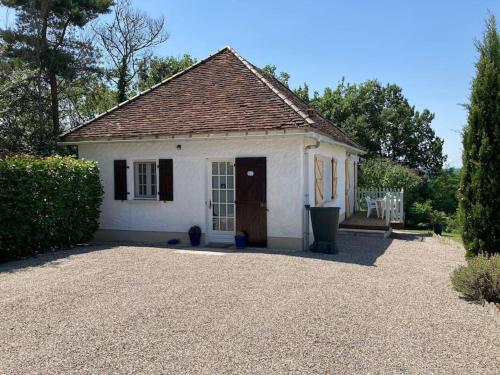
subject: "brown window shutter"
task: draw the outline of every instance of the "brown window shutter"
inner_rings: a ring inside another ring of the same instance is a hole
[[[173,159],[159,159],[159,199],[162,201],[173,201]]]
[[[126,160],[114,160],[114,182],[115,196],[115,200],[127,200],[127,169]]]
[[[331,174],[332,179],[331,198],[332,200],[336,198],[337,194],[337,179],[338,181],[337,174],[337,163],[336,159],[332,158],[332,162],[331,160],[332,166],[332,176]]]
[[[323,206],[324,200],[324,176],[323,178],[324,171],[323,160],[322,160],[315,156],[315,162],[314,160],[315,168],[315,207],[319,207]]]

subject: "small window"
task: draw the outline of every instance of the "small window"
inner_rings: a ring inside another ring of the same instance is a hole
[[[134,162],[134,184],[135,182],[134,196],[135,198],[146,199],[157,199],[157,189],[156,166],[156,162]]]

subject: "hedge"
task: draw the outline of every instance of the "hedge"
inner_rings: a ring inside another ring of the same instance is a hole
[[[17,156],[0,161],[0,261],[29,256],[36,253],[73,245],[89,240],[97,229],[103,190],[99,175],[97,164],[91,161],[76,159],[72,157],[50,157],[42,159],[28,156]]]

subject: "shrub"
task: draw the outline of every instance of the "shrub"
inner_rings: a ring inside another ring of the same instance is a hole
[[[361,171],[359,178],[359,184],[364,187],[387,188],[402,188],[407,192],[413,191],[422,183],[422,179],[416,172],[409,168],[384,158],[376,158],[374,159],[369,159],[363,162],[360,167]]]
[[[428,194],[428,199],[430,199],[433,207],[437,210],[445,212],[447,214],[452,214],[456,212],[458,207],[458,200],[457,195],[460,182],[460,170],[452,168],[447,168],[428,176],[426,190]]]
[[[426,228],[430,228],[432,223],[432,216],[433,210],[430,200],[425,202],[415,202],[410,206],[409,211],[407,217],[407,224],[409,227]]]
[[[430,212],[431,224],[439,224],[444,225],[447,223],[448,219],[448,218],[444,212],[436,210],[434,210]]]
[[[466,297],[470,299],[480,301],[485,300],[489,302],[500,303],[500,254],[489,256],[482,254],[475,257],[468,259],[468,264],[457,268],[452,275],[452,283],[455,290],[461,293]]]
[[[460,233],[461,227],[459,216],[456,214],[452,214],[454,215],[449,216],[446,223],[445,230],[446,232],[455,233]]]
[[[90,239],[98,227],[98,220],[103,191],[96,162],[78,160],[71,157],[51,157],[42,159],[24,156],[19,156],[0,161],[0,261],[25,256],[63,246],[70,246]]]

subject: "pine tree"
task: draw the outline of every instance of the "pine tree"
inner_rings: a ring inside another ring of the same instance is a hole
[[[97,70],[96,63],[96,55],[93,50],[92,41],[81,37],[79,33],[87,24],[101,14],[109,12],[113,0],[39,0],[35,1],[19,0],[0,0],[0,4],[16,10],[16,20],[14,28],[0,29],[0,39],[6,47],[4,57],[12,59],[18,59],[29,66],[33,71],[37,72],[36,77],[40,100],[45,91],[48,91],[50,112],[49,116],[52,124],[51,135],[52,141],[56,140],[61,131],[60,116],[60,96],[62,88],[70,86],[76,80],[87,74],[93,73]],[[44,113],[45,109],[40,104],[40,134],[45,134]]]
[[[487,22],[487,26],[483,41],[476,44],[479,54],[479,60],[476,64],[476,76],[473,82],[468,110],[468,121],[463,133],[463,172],[460,190],[460,213],[463,226],[463,241],[469,257],[482,252],[491,253],[500,252],[500,39],[494,16],[490,16]]]

